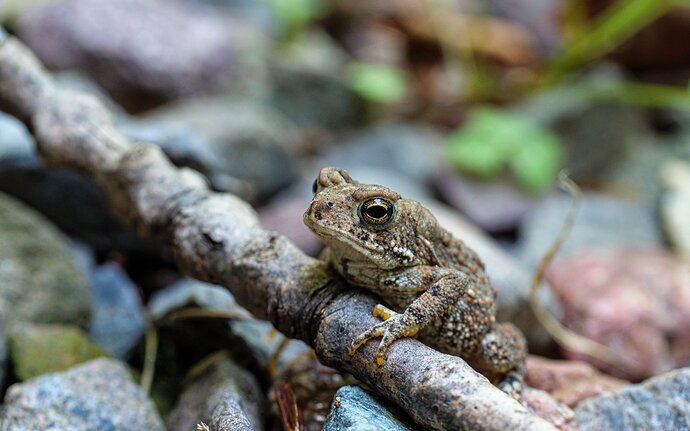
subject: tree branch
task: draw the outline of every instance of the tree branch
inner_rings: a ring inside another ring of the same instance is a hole
[[[227,287],[241,304],[259,318],[269,320],[286,336],[303,340],[314,347],[321,362],[350,373],[399,405],[425,428],[452,430],[550,430],[554,428],[497,389],[459,358],[439,353],[414,340],[400,340],[391,347],[384,365],[379,367],[374,360],[374,342],[364,346],[353,359],[346,354],[350,340],[376,321],[370,314],[376,299],[351,288],[329,271],[324,263],[304,255],[284,237],[262,229],[252,207],[233,195],[210,192],[202,176],[194,171],[174,167],[158,147],[129,141],[114,128],[109,113],[97,100],[82,94],[67,92],[57,88],[37,60],[21,42],[0,32],[0,108],[22,120],[34,134],[41,157],[49,166],[73,168],[86,173],[106,191],[113,212],[142,235],[163,239],[172,248],[181,271],[195,278]]]

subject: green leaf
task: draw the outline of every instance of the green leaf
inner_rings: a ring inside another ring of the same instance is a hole
[[[483,178],[489,178],[499,174],[509,166],[522,187],[533,193],[543,192],[553,184],[564,160],[564,151],[558,138],[549,131],[539,127],[523,117],[497,108],[484,107],[475,109],[463,127],[449,136],[447,140],[447,152],[451,165],[464,172]]]
[[[524,143],[516,153],[510,163],[511,169],[516,178],[524,189],[533,194],[537,194],[545,192],[552,188],[564,161],[564,151],[557,137],[544,131],[538,135],[532,137],[533,140]]]
[[[351,63],[347,68],[345,72],[345,80],[348,86],[355,92],[365,99],[373,102],[388,103],[394,102],[403,98],[407,92],[408,88],[408,78],[406,73],[402,70],[396,67],[380,64],[358,63]]]

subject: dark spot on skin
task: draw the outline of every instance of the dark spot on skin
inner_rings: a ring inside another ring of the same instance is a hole
[[[341,265],[343,269],[343,271],[347,273],[348,271],[349,259],[343,258],[341,261]]]
[[[322,220],[322,215],[321,210],[318,210],[318,209],[314,212],[314,216],[316,220]]]
[[[347,195],[343,198],[347,201],[352,201],[353,198],[352,195]]]

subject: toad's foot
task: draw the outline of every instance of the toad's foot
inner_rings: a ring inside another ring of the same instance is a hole
[[[378,365],[382,365],[384,361],[386,352],[389,346],[396,340],[407,337],[414,337],[422,327],[418,323],[414,323],[405,313],[398,313],[380,304],[378,304],[374,309],[372,314],[376,317],[381,317],[384,321],[378,324],[356,337],[351,344],[349,351],[349,356],[354,356],[359,348],[373,338],[383,337],[377,349],[376,361]]]
[[[521,401],[521,393],[524,388],[522,375],[518,372],[511,372],[498,384],[498,388],[517,401]]]

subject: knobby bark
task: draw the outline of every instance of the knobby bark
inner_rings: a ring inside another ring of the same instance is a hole
[[[262,229],[252,208],[235,196],[210,191],[201,175],[193,170],[174,167],[158,147],[128,140],[114,128],[110,114],[99,101],[87,95],[64,91],[57,87],[38,61],[22,43],[0,31],[0,108],[24,122],[35,137],[41,158],[48,166],[72,168],[84,172],[105,190],[113,212],[142,235],[162,239],[171,247],[180,270],[197,279],[224,286],[232,292],[238,302],[260,319],[267,319],[286,336],[303,340],[314,348],[320,361],[353,375],[402,407],[421,427],[442,430],[554,430],[552,426],[501,392],[459,358],[440,353],[415,340],[399,340],[389,350],[385,364],[379,367],[374,360],[374,343],[363,346],[355,357],[349,357],[347,351],[351,339],[377,321],[370,313],[377,299],[349,287],[320,261],[306,256],[283,236]]]

